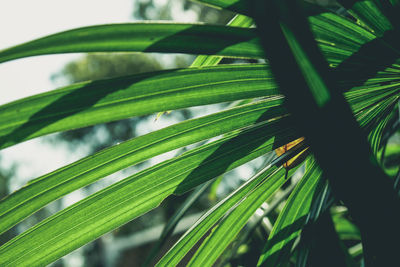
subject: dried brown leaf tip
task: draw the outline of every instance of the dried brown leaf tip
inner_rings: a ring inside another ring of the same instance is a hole
[[[304,158],[308,155],[308,147],[307,147],[289,160],[283,164],[283,168],[290,169],[295,167],[302,162]],[[292,148],[301,143],[305,141],[304,137],[301,137],[280,147],[274,150],[277,156],[281,156]]]

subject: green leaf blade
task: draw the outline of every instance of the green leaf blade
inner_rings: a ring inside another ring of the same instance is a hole
[[[215,227],[196,252],[189,263],[189,266],[212,266],[222,253],[234,239],[250,218],[262,204],[266,201],[287,181],[286,177],[292,175],[297,168],[290,170],[290,174],[287,174],[285,169],[281,167],[272,173],[251,192],[243,201],[239,203],[237,207],[230,213]]]
[[[268,176],[276,172],[277,168],[273,166],[258,176],[255,176],[222,200],[200,218],[179,240],[156,265],[159,266],[173,266],[177,265],[196,243],[228,212],[253,190]]]
[[[157,155],[209,138],[248,126],[263,121],[278,120],[287,114],[281,106],[282,100],[268,100],[235,108],[200,118],[186,121],[133,139],[99,152],[34,180],[19,190],[0,201],[0,234],[24,218],[56,199],[72,191],[92,183],[110,174],[143,161]]]
[[[259,46],[254,29],[245,29],[237,27],[218,26],[214,25],[165,23],[131,23],[129,24],[119,24],[99,25],[75,29],[48,36],[20,45],[0,51],[0,63],[21,58],[40,55],[66,53],[97,52],[148,52],[181,53],[215,55],[250,58],[259,58],[264,56]]]
[[[163,111],[188,107],[278,94],[276,87],[265,65],[239,65],[235,66],[219,66],[197,69],[172,70],[131,76],[99,81],[80,83],[13,102],[0,107],[0,148],[4,148],[32,138],[55,132],[73,129],[106,122]]]
[[[214,56],[198,55],[190,67],[198,67],[213,66],[218,65],[218,63],[224,58],[220,56]],[[247,28],[253,25],[254,23],[252,19],[246,16],[242,15],[237,15],[226,25],[231,26]]]
[[[15,265],[46,264],[51,262],[109,231],[156,207],[164,199],[172,193],[181,194],[208,180],[264,154],[272,149],[293,138],[293,133],[279,129],[275,123],[263,124],[241,133],[230,135],[222,139],[188,152],[177,158],[166,161],[123,180],[85,199],[47,219],[0,247],[0,265]]]
[[[290,250],[290,246],[301,231],[301,229],[306,221],[306,217],[311,207],[311,203],[316,190],[318,189],[320,182],[321,171],[314,160],[309,160],[306,173],[302,179],[293,191],[278,218],[269,237],[266,245],[258,263],[259,266],[279,266],[285,262],[288,258]]]

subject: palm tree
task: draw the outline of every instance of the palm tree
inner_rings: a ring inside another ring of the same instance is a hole
[[[194,266],[208,266],[225,260],[219,256],[228,248],[231,254],[237,253],[239,246],[229,246],[256,211],[266,202],[273,206],[262,215],[269,218],[276,204],[286,199],[276,197],[293,173],[303,165],[306,171],[286,201],[277,218],[270,217],[274,224],[256,261],[262,266],[285,266],[294,262],[299,266],[352,265],[362,261],[371,266],[387,266],[395,264],[397,248],[390,243],[399,240],[400,206],[393,180],[399,180],[399,174],[387,171],[381,162],[385,162],[385,148],[389,138],[397,129],[400,91],[398,86],[399,26],[397,1],[340,1],[347,11],[325,8],[299,1],[201,0],[206,4],[239,13],[227,26],[151,22],[92,26],[59,33],[0,51],[0,62],[37,55],[78,52],[111,52],[120,51],[182,53],[199,54],[191,68],[161,71],[104,80],[79,83],[0,106],[0,147],[4,148],[43,135],[131,117],[200,105],[245,100],[235,106],[214,114],[180,123],[108,148],[32,181],[0,202],[0,233],[4,232],[31,214],[68,193],[90,184],[110,174],[165,152],[215,137],[220,138],[126,178],[53,215],[0,247],[0,265],[18,266],[47,264],[158,206],[168,196],[187,192],[251,160],[271,152],[280,154],[253,177],[203,215],[158,262],[159,266],[176,266],[196,244],[203,240],[188,264]],[[218,65],[223,57],[258,59],[267,58],[266,63]],[[352,228],[353,234],[359,230],[362,238],[345,239],[343,225],[357,225]],[[346,216],[336,210],[344,204],[349,211]],[[236,238],[241,242],[247,242],[247,238]]]

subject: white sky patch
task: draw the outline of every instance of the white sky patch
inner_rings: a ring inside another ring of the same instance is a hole
[[[101,24],[116,23],[120,23],[132,21],[131,15],[133,8],[133,0],[105,1],[88,0],[82,1],[75,0],[65,1],[39,0],[32,1],[28,0],[15,1],[9,0],[2,0],[0,3],[0,26],[0,49],[4,49],[15,45],[51,34],[79,27]],[[59,70],[68,62],[77,58],[78,54],[66,54],[64,55],[58,55],[40,56],[18,60],[0,64],[0,87],[2,91],[2,95],[0,99],[0,104],[2,104],[27,96],[47,91],[54,88],[54,86],[49,79],[51,75]]]
[[[7,62],[0,65],[0,89],[2,92],[0,99],[0,104],[4,104],[25,97],[45,92],[54,89],[55,85],[51,82],[50,77],[52,74],[60,70],[64,65],[77,57],[77,55],[71,55],[53,55],[34,57]]]
[[[21,0],[17,1],[9,0],[1,0],[0,3],[0,27],[1,37],[0,48],[3,48],[56,32],[71,29],[77,27],[100,24],[124,22],[131,20],[131,13],[133,9],[133,0],[108,1],[86,0],[83,1],[79,0],[59,1],[49,0]]]
[[[66,144],[60,142],[56,145],[41,141],[40,139],[33,139],[18,145],[7,148],[1,151],[2,156],[1,161],[2,165],[6,168],[11,167],[14,163],[18,163],[15,175],[19,179],[11,179],[11,190],[13,191],[19,188],[32,179],[55,170],[57,168],[73,162],[86,155],[88,153],[83,149],[77,150],[72,153],[67,149]]]

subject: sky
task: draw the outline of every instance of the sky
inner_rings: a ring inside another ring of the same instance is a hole
[[[131,15],[133,8],[133,0],[106,1],[86,0],[85,1],[71,0],[67,1],[39,0],[32,1],[28,0],[0,0],[0,49],[2,49],[50,34],[78,27],[101,24],[124,22],[132,21]],[[50,55],[18,60],[6,63],[0,65],[0,71],[1,85],[3,93],[0,99],[0,105],[23,96],[35,94],[42,91],[50,90],[54,86],[49,79],[49,75],[60,69],[64,64],[72,59],[77,57],[77,55]]]
[[[0,0],[0,50],[14,45],[50,34],[78,27],[100,24],[128,22],[132,20],[133,0],[104,1],[94,0],[86,0],[82,1],[74,0],[65,1],[45,0]],[[4,104],[20,98],[47,91],[58,87],[50,79],[51,75],[61,70],[66,63],[80,56],[76,54],[69,54],[65,55],[55,55],[34,57],[7,62],[0,65],[0,85],[1,91],[0,104]],[[13,190],[23,185],[26,181],[70,163],[86,155],[85,149],[72,153],[62,144],[55,146],[43,142],[38,138],[5,149],[0,152],[0,165],[6,169],[14,164],[18,164],[15,175],[12,180],[11,186]]]

